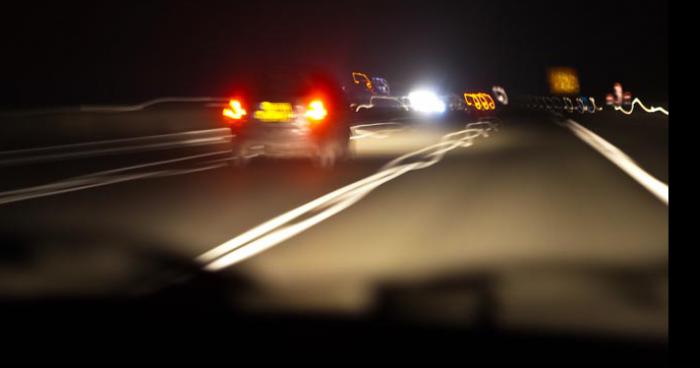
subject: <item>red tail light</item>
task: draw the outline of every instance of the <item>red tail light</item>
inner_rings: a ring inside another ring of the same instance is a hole
[[[229,100],[229,107],[222,110],[222,115],[228,118],[239,121],[243,119],[247,114],[247,112],[240,101],[236,99]]]
[[[328,114],[328,113],[322,100],[316,99],[310,102],[307,107],[305,114],[304,114],[306,118],[313,122],[319,122],[323,120]]]

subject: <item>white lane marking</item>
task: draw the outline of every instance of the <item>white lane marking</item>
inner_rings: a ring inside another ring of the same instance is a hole
[[[17,117],[51,114],[90,112],[113,112],[117,113],[139,111],[157,104],[179,102],[187,103],[200,102],[226,102],[228,99],[221,97],[161,97],[138,104],[132,105],[83,105],[76,107],[67,107],[50,109],[26,111],[2,112],[0,116]]]
[[[463,130],[444,135],[439,143],[401,156],[385,165],[379,172],[320,197],[253,228],[199,256],[197,260],[204,264],[204,268],[211,271],[217,271],[244,260],[280,243],[342,211],[357,202],[376,188],[389,181],[411,171],[427,168],[439,162],[448,152],[457,148],[471,146],[478,136],[488,136],[488,132],[496,129],[492,123],[479,122],[467,125]],[[313,212],[317,213],[297,223],[285,226],[284,225]]]
[[[141,179],[183,175],[220,168],[227,165],[224,163],[213,163],[209,165],[190,169],[168,170],[150,172],[127,175],[113,178],[106,178],[95,183],[85,184],[47,192],[42,192],[29,194],[6,199],[0,199],[0,205],[27,200],[82,190],[114,184]]]
[[[388,137],[392,134],[399,131],[405,130],[407,128],[404,124],[392,122],[382,122],[380,123],[365,124],[355,125],[351,127],[350,126],[351,134],[350,140],[354,140],[368,138],[384,139]],[[382,127],[387,127],[387,126],[394,127],[382,129]],[[380,129],[372,129],[376,127],[380,127]]]
[[[131,166],[88,174],[63,180],[48,184],[19,189],[0,192],[0,205],[81,190],[129,181],[146,178],[178,175],[217,168],[225,165],[218,162],[230,159],[227,157],[222,160],[217,160],[206,163],[213,166],[200,166],[190,169],[169,170],[151,171],[143,173],[131,174],[120,174],[126,172],[153,166],[160,166],[190,160],[226,154],[231,152],[227,150],[195,155]]]
[[[222,144],[230,142],[230,137],[214,137],[212,138],[202,138],[171,142],[156,143],[143,145],[100,149],[93,150],[43,155],[15,158],[0,160],[0,166],[5,165],[12,165],[62,160],[67,159],[93,157],[101,155],[114,154],[134,153],[173,148],[178,148],[194,146]]]
[[[57,182],[36,186],[17,189],[0,192],[0,197],[29,192],[43,190],[50,190],[53,188],[60,188],[74,185],[78,185],[99,176],[105,176],[148,167],[159,166],[191,160],[225,154],[227,154],[231,151],[225,150],[219,151],[181,157],[165,160],[152,162],[103,171],[96,172],[62,180]]]
[[[130,143],[169,138],[186,137],[196,135],[205,135],[214,133],[223,134],[230,134],[230,128],[215,128],[217,129],[212,129],[189,131],[174,133],[138,137],[96,141],[70,144],[58,145],[16,150],[0,151],[0,156],[13,155],[50,151],[88,147],[121,143]]]
[[[220,151],[188,156],[136,165],[103,171],[96,172],[67,179],[52,183],[24,188],[0,192],[0,205],[5,204],[81,190],[101,186],[139,179],[154,177],[155,175],[164,176],[163,171],[133,175],[125,175],[117,178],[109,177],[111,175],[148,167],[164,165],[194,159],[226,154],[230,153],[229,149]],[[182,134],[193,134],[217,132],[224,131],[228,133],[228,128],[214,129],[203,131],[195,131],[158,136],[142,137],[148,139],[166,136],[168,137],[175,136]],[[192,172],[201,171],[200,167],[188,170],[179,170],[177,175]],[[92,143],[110,143],[121,142],[124,140],[112,140]],[[56,146],[61,148],[68,147],[74,147],[72,144],[67,146]],[[378,125],[385,124],[395,124],[393,123],[378,123]],[[364,126],[370,126],[375,124],[365,124]],[[223,166],[219,165],[210,169]],[[77,155],[82,154],[78,151]],[[356,125],[361,127],[364,125]]]
[[[227,99],[222,97],[162,97],[156,99],[150,100],[140,104],[115,106],[116,105],[98,106],[81,106],[80,110],[84,112],[127,112],[138,111],[157,104],[179,102],[218,102],[227,101]]]
[[[571,119],[566,119],[562,125],[570,129],[575,135],[595,149],[629,175],[658,198],[667,206],[669,201],[668,185],[652,176],[636,164],[632,159],[619,149],[601,137]]]
[[[639,98],[635,98],[633,101],[629,110],[625,110],[622,106],[613,106],[615,111],[619,111],[625,114],[630,115],[634,110],[635,105],[639,105],[642,109],[649,113],[659,112],[668,116],[669,112],[665,109],[661,107],[653,107],[655,106],[648,107],[643,104]]]

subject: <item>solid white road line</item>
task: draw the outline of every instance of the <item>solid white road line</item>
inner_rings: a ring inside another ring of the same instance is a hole
[[[648,173],[635,163],[636,162],[619,149],[601,137],[571,119],[567,119],[561,124],[569,129],[578,137],[595,149],[629,175],[658,198],[665,204],[668,205],[669,199],[669,194],[668,185],[657,179]]]

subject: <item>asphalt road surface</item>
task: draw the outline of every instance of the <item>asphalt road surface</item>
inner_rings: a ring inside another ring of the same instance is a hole
[[[0,211],[5,232],[20,228],[42,231],[43,226],[58,226],[75,233],[107,228],[116,233],[146,239],[164,251],[254,282],[258,291],[239,301],[252,309],[359,314],[374,307],[380,289],[428,285],[452,279],[485,277],[493,281],[498,323],[508,329],[533,328],[610,334],[665,340],[667,330],[668,205],[564,125],[564,119],[542,113],[513,112],[500,116],[493,125],[472,125],[467,132],[445,138],[448,133],[463,130],[467,122],[424,119],[362,128],[353,141],[354,158],[330,171],[317,168],[303,160],[283,161],[257,159],[245,170],[232,170],[227,164],[227,137],[216,130],[201,144],[180,144],[193,138],[178,136],[174,148],[110,151],[124,142],[88,147],[94,154],[51,160],[52,155],[76,151],[69,147],[46,152],[22,152],[3,156]],[[668,184],[667,116],[636,113],[628,116],[613,111],[570,117],[622,150],[656,179]],[[106,289],[119,278],[77,254],[69,267],[60,267],[38,256],[33,267],[0,266],[0,284],[5,295]],[[472,301],[467,297],[427,292],[404,302],[406,317],[449,323],[467,323],[464,313]],[[213,266],[200,256],[274,218],[354,183],[344,197],[319,200],[318,205],[260,233],[266,240],[242,244],[240,252]],[[442,142],[429,151],[386,166],[392,159]],[[36,161],[16,161],[25,155],[49,157]],[[85,273],[94,274],[93,283],[85,283]],[[119,116],[128,123],[130,112]],[[198,124],[194,129],[216,129]],[[104,243],[120,241],[111,236]]]

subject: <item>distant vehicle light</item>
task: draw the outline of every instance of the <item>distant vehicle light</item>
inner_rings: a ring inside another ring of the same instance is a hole
[[[575,69],[567,67],[557,67],[549,69],[548,76],[551,93],[558,95],[569,95],[578,94],[580,89],[578,76]]]
[[[608,93],[606,96],[606,104],[615,107],[619,107],[623,105],[628,106],[632,104],[632,96],[631,92],[624,90],[622,85],[619,81],[613,84],[613,93]]]
[[[352,72],[352,76],[353,80],[354,83],[359,85],[360,83],[361,82],[357,79],[359,78],[364,79],[365,83],[364,82],[365,87],[369,92],[374,93],[374,87],[371,80],[370,79],[365,73],[357,72]]]
[[[305,113],[305,117],[313,121],[317,122],[323,120],[327,116],[328,112],[325,107],[323,102],[320,100],[312,100],[309,104]]]
[[[506,92],[504,88],[500,86],[493,86],[492,89],[493,92],[496,97],[496,101],[497,100],[503,105],[508,105],[508,97]]]
[[[632,100],[632,96],[631,92],[626,91],[624,92],[623,93],[623,98],[622,100],[624,105],[630,105]]]
[[[241,120],[246,114],[247,116],[247,111],[243,107],[240,101],[235,99],[229,101],[229,108],[224,108],[222,112],[223,116],[236,120]]]
[[[495,102],[491,96],[487,93],[481,92],[476,93],[464,93],[464,97],[465,103],[469,106],[474,107],[476,110],[483,111],[495,110]]]
[[[615,100],[613,95],[612,93],[608,93],[606,96],[606,105],[611,106],[615,104]]]
[[[374,92],[379,95],[389,96],[390,94],[390,89],[389,84],[386,79],[379,77],[372,77],[371,79]]]
[[[430,91],[421,90],[417,91],[413,91],[408,94],[408,99],[412,108],[416,111],[426,113],[443,113],[446,109],[446,105],[436,94]]]

